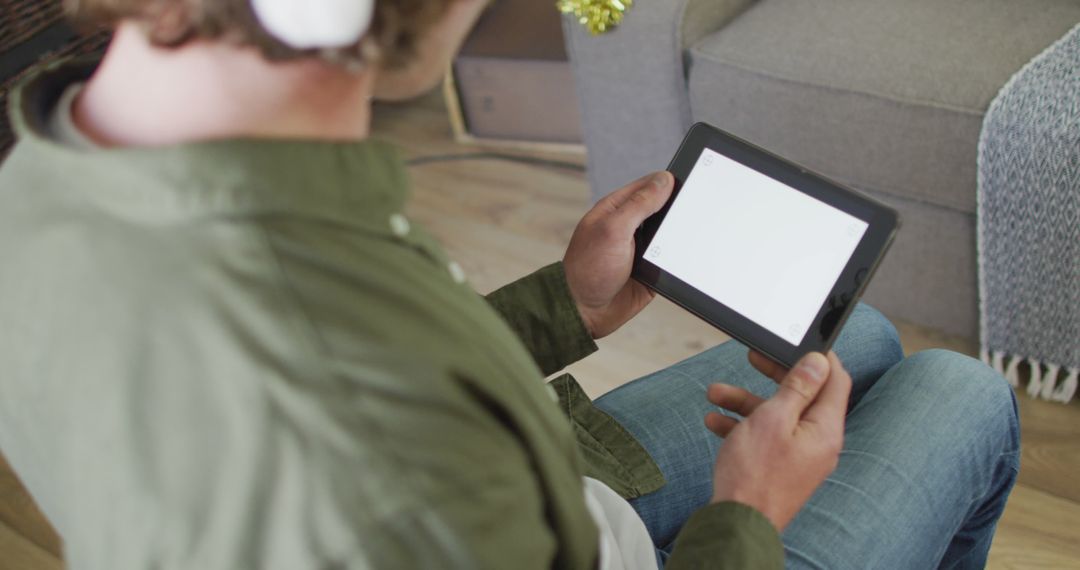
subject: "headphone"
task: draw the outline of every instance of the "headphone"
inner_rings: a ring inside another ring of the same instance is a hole
[[[255,15],[262,27],[272,36],[294,49],[324,49],[344,47],[359,41],[367,30],[373,16],[375,0],[250,0]]]

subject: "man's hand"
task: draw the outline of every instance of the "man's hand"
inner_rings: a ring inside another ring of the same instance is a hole
[[[644,308],[655,297],[653,292],[630,278],[635,249],[634,234],[637,228],[646,218],[659,210],[671,194],[674,180],[669,172],[658,172],[639,179],[600,200],[582,219],[576,228],[564,258],[564,266],[570,290],[584,323],[594,338],[600,338],[613,332]]]
[[[707,389],[710,402],[745,417],[742,421],[717,413],[709,413],[704,421],[710,430],[726,439],[719,452],[714,472],[714,502],[735,501],[754,507],[765,515],[780,532],[785,528],[817,488],[836,467],[843,442],[844,425],[851,380],[835,354],[810,353],[803,357],[790,372],[759,354],[750,352],[750,361],[757,369],[781,385],[775,395],[766,401],[741,388],[723,384],[713,384]]]

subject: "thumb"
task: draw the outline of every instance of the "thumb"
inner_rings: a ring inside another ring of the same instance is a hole
[[[792,414],[795,420],[799,419],[806,408],[815,401],[830,373],[830,364],[825,356],[817,352],[811,352],[802,357],[782,380],[777,392],[773,398],[777,405],[787,408]]]
[[[632,234],[644,220],[661,209],[669,198],[673,189],[674,183],[673,177],[669,172],[661,171],[649,178],[647,183],[641,185],[622,196],[622,200],[615,204],[615,210],[611,213],[610,223],[624,233]]]

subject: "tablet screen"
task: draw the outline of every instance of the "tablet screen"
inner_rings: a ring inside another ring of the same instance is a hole
[[[868,223],[705,147],[644,253],[645,259],[795,346],[800,344],[867,229]]]

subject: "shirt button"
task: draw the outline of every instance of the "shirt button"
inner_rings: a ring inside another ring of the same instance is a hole
[[[399,237],[403,237],[409,233],[411,226],[408,220],[401,213],[395,213],[390,216],[389,221],[392,232]]]
[[[455,261],[450,261],[447,267],[452,279],[457,283],[461,284],[466,281],[466,275],[462,267]]]

